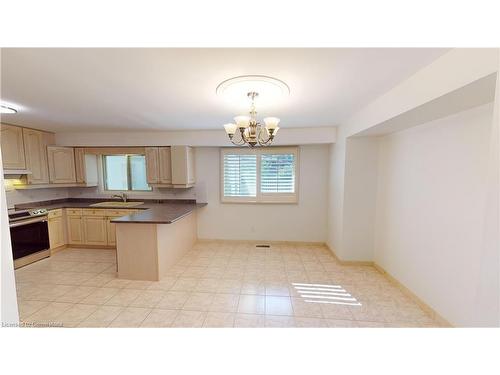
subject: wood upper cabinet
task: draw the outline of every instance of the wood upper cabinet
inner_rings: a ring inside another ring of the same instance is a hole
[[[146,147],[145,150],[146,161],[147,179],[148,184],[155,185],[182,188],[188,188],[194,186],[195,182],[195,172],[194,149],[189,146],[173,146],[169,147]]]
[[[76,183],[85,183],[85,156],[84,149],[82,148],[74,148],[75,164]]]
[[[188,146],[171,146],[171,159],[172,179],[172,183],[174,187],[185,188],[194,186],[195,182],[195,162],[194,158],[195,156],[193,147]]]
[[[0,136],[2,157],[4,169],[26,169],[25,153],[24,149],[23,128],[11,125],[1,124],[1,132]]]
[[[160,183],[159,162],[159,147],[146,147],[145,150],[146,168],[147,180],[148,184],[156,184]]]
[[[97,159],[97,155],[93,154],[86,154],[84,148],[74,148],[75,162],[76,182],[85,184],[88,186],[97,186],[98,182]]]
[[[49,177],[47,153],[47,149],[46,138],[44,132],[26,128],[22,128],[24,144],[26,167],[32,173],[27,175],[27,180],[28,184],[49,184]]]
[[[171,184],[172,182],[171,156],[171,147],[158,147],[159,159],[159,179],[161,184]]]
[[[47,148],[49,171],[49,178],[51,183],[76,183],[75,160],[74,151],[72,147],[48,146]]]

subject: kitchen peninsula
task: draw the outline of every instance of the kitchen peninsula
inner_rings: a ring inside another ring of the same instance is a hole
[[[172,266],[188,251],[194,246],[197,238],[197,232],[196,209],[205,206],[207,203],[166,203],[159,205],[155,205],[147,210],[111,220],[116,226],[117,259],[118,277],[126,279],[157,281],[168,274],[168,269]]]

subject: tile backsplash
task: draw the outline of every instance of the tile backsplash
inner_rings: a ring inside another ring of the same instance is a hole
[[[6,194],[7,204],[8,208],[13,208],[15,205],[37,201],[46,200],[69,198],[70,196],[67,188],[49,188],[45,189],[36,189],[14,190],[6,189]]]

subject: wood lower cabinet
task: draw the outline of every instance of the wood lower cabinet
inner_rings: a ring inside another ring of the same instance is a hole
[[[85,213],[83,217],[83,221],[84,243],[87,245],[98,245],[107,246],[108,244],[106,218],[105,216],[85,216]]]
[[[62,209],[57,209],[59,210],[50,211],[48,215],[48,225],[49,235],[50,249],[52,250],[63,246],[66,244],[65,237],[65,224]]]
[[[112,223],[111,220],[115,217],[107,217],[106,223],[107,227],[107,244],[110,246],[116,246],[116,224]]]
[[[116,224],[111,222],[114,218],[125,216],[137,212],[140,210],[112,210],[108,209],[106,215],[107,234],[108,246],[116,246]]]
[[[81,210],[67,209],[67,223],[68,243],[72,245],[79,245],[84,244],[84,237],[83,232],[82,217]]]
[[[75,209],[67,208],[66,213],[67,219],[66,219],[68,243],[71,245],[80,245],[101,246],[105,247],[112,246],[116,246],[116,224],[110,222],[114,218],[125,216],[140,211],[131,209],[125,210],[103,209]],[[56,238],[57,234],[52,235]],[[51,235],[49,228],[49,236]],[[63,232],[64,235],[64,227]]]
[[[5,169],[26,169],[25,153],[24,149],[23,128],[11,125],[1,124],[0,136],[3,167]]]

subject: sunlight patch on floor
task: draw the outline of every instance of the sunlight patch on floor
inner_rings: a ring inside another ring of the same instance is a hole
[[[362,304],[354,297],[349,293],[340,285],[317,284],[299,283],[292,283],[293,286],[298,293],[304,300],[305,302],[314,303],[332,304],[356,306],[361,306]]]

